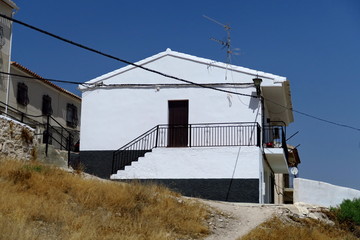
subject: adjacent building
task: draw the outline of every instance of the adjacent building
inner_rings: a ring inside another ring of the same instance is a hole
[[[12,29],[13,23],[5,18],[0,17],[0,71],[6,73],[10,72],[10,58],[11,54],[12,34]],[[0,13],[9,17],[13,17],[13,16],[18,8],[14,2],[10,0],[0,0]],[[0,74],[0,101],[6,102],[6,97],[7,87],[9,83],[9,79],[7,75]]]
[[[11,72],[8,96],[8,104],[0,103],[1,108],[3,113],[29,125],[37,130],[38,137],[41,143],[46,143],[47,139],[46,133],[48,120],[51,126],[49,130],[49,143],[60,149],[66,148],[67,144],[66,140],[69,134],[72,134],[71,147],[79,140],[80,120],[81,98],[74,94],[43,78],[31,70],[16,62],[11,62]]]
[[[20,121],[36,129],[37,137],[39,142],[52,144],[55,148],[62,149],[75,146],[73,145],[79,141],[81,98],[74,94],[43,78],[34,72],[22,65],[16,62],[11,62],[12,36],[12,22],[0,16],[0,113]],[[10,0],[0,0],[0,13],[9,17],[13,17],[18,8],[14,2]]]

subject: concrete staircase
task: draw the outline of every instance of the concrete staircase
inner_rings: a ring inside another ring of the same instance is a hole
[[[155,148],[150,152],[146,153],[143,157],[138,158],[138,161],[133,162],[123,170],[118,170],[117,173],[112,175],[110,179],[176,179],[183,178],[187,179],[192,178],[231,178],[238,155],[239,147],[207,147],[205,148]],[[258,169],[251,166],[259,164],[258,161],[252,161],[250,160],[257,157],[258,152],[255,147],[242,147],[242,154],[236,163],[241,167],[236,170],[235,175],[241,175],[242,177],[251,176],[258,174],[251,171],[251,169]]]

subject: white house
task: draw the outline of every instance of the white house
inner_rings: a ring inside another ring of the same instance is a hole
[[[220,200],[266,203],[274,200],[274,173],[288,173],[287,159],[288,155],[285,133],[285,127],[293,121],[292,107],[289,81],[284,77],[201,58],[167,49],[166,51],[137,62],[136,64],[177,78],[171,78],[130,65],[111,72],[87,82],[90,87],[78,86],[82,92],[80,157],[88,172],[107,178],[123,180],[134,179],[159,182],[188,195]],[[256,88],[254,81],[262,84]],[[186,80],[197,84],[180,81]]]

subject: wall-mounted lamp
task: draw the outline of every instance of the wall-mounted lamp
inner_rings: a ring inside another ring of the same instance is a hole
[[[257,95],[259,98],[261,94],[261,90],[260,88],[262,81],[262,79],[257,77],[253,79],[254,84],[256,89]]]

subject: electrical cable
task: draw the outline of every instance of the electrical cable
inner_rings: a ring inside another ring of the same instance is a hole
[[[345,124],[339,123],[329,120],[312,115],[301,111],[295,110],[297,109],[287,107],[272,100],[267,98],[262,97],[263,99],[276,105],[281,107],[299,114],[313,119],[337,126],[346,128],[358,131],[360,131],[360,128],[355,127]]]
[[[133,66],[137,67],[146,71],[179,81],[205,88],[211,89],[217,91],[233,94],[255,98],[257,98],[257,96],[235,92],[217,88],[216,87],[208,86],[190,81],[177,77],[163,73],[159,71],[148,68],[134,63],[111,55],[75,42],[72,41],[54,34],[31,25],[5,15],[0,13],[0,17],[2,17],[9,20],[29,28],[62,41],[81,48],[98,54]],[[360,131],[360,128],[355,127],[345,124],[343,124],[332,121],[299,111],[293,108],[286,107],[267,98],[263,98],[263,99],[281,107],[299,114],[319,121],[338,126],[358,131]]]
[[[179,81],[194,85],[201,87],[210,89],[227,93],[234,93],[234,92],[217,88],[197,83],[190,81],[177,77],[163,73],[159,71],[148,68],[134,63],[117,57],[111,55],[100,51],[75,42],[54,34],[36,27],[31,25],[15,19],[7,16],[3,14],[0,14],[0,17],[2,17],[9,20],[34,30],[62,41],[81,48],[98,54],[130,65],[137,67],[146,71],[150,72],[169,78]],[[252,96],[252,95],[237,93],[244,96],[246,96],[256,98],[258,97],[256,96]]]
[[[82,85],[93,85],[91,84],[81,82],[71,81],[60,80],[45,78],[42,77],[28,76],[17,74],[0,71],[0,74],[12,76],[24,78],[38,80],[43,81],[47,81],[63,83],[71,84]]]

